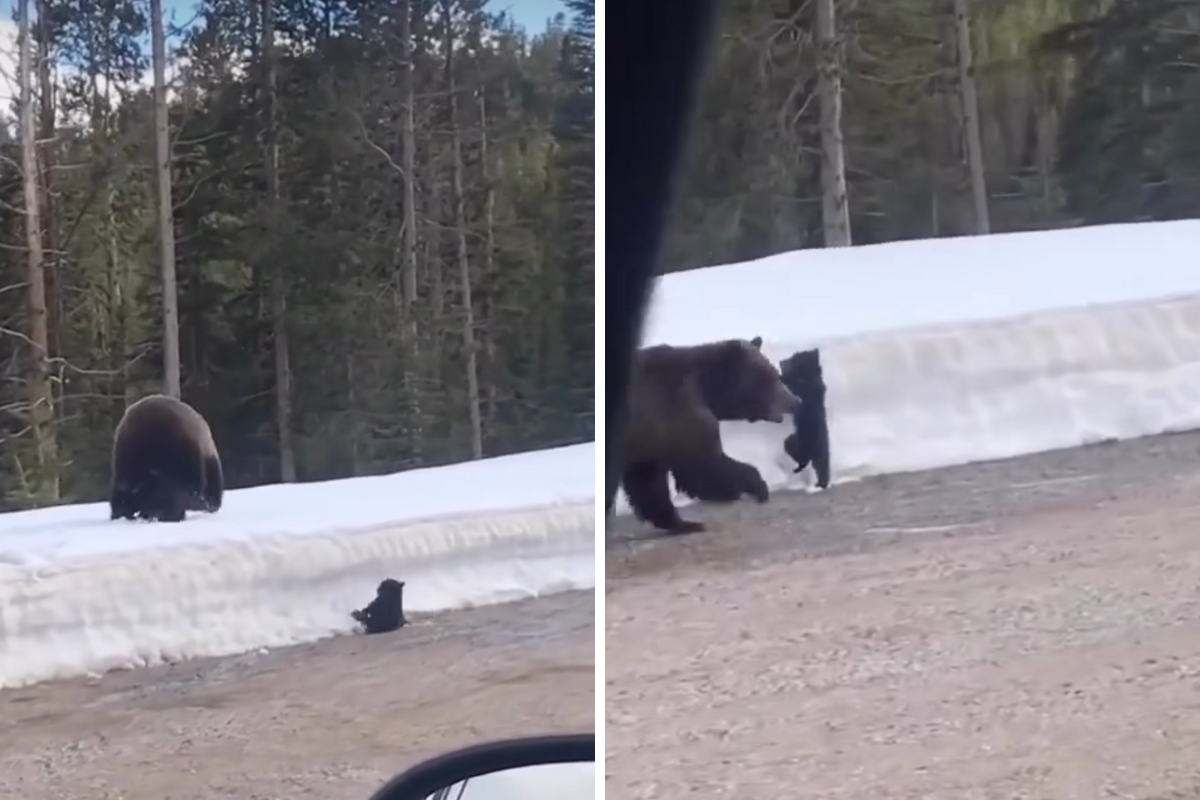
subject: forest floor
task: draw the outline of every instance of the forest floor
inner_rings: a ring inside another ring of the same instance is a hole
[[[0,797],[33,800],[365,800],[390,776],[437,753],[489,739],[530,734],[594,731],[594,595],[590,590],[445,614],[413,616],[413,624],[391,635],[341,637],[276,651],[109,674],[98,680],[62,681],[0,692]]]
[[[817,494],[778,494],[769,503],[686,509],[686,515],[708,521],[710,531],[678,538],[649,540],[628,518],[616,522],[607,553],[606,620],[606,797],[610,800],[804,797],[808,800],[1026,798],[1062,800],[1200,798],[1200,433],[1151,438],[929,472],[875,478]]]

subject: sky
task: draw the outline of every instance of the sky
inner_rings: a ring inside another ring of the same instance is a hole
[[[16,94],[15,75],[16,49],[16,27],[13,21],[16,0],[0,0],[0,108],[7,109],[10,99]],[[515,22],[531,33],[541,33],[545,28],[548,20],[557,14],[568,12],[561,0],[488,0],[487,10],[495,13],[508,12]],[[185,25],[195,20],[198,0],[163,0],[165,14],[169,23],[178,26]],[[149,2],[142,0],[147,7]]]
[[[546,21],[557,13],[567,11],[560,0],[489,0],[488,9],[493,12],[507,11],[517,23],[531,33],[538,33],[544,29]],[[194,16],[195,0],[164,0],[164,8],[168,19],[178,24],[183,24]],[[0,18],[6,21],[12,19],[16,0],[0,0],[0,8],[4,9]]]

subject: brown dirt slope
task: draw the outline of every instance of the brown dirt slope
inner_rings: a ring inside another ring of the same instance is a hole
[[[607,554],[606,642],[607,800],[807,797],[820,799],[1012,798],[1181,800],[1200,796],[1200,433],[1154,438],[843,485],[819,495],[779,494],[769,504],[688,510],[711,523],[709,532],[673,540],[637,541],[630,521],[620,520]]]
[[[344,637],[263,654],[189,662],[175,666],[110,674],[98,682],[68,681],[0,692],[0,798],[24,800],[354,800],[367,797],[392,774],[440,752],[498,737],[594,730],[594,595],[590,592],[575,592],[522,602],[413,619],[414,626],[379,637]]]

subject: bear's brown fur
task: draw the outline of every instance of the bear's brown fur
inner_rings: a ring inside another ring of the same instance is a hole
[[[183,520],[187,510],[198,508],[214,512],[221,508],[223,493],[223,472],[218,452],[208,424],[196,410],[182,401],[163,395],[148,395],[129,406],[115,431],[112,455],[112,480],[110,492],[111,519],[145,519],[176,522]]]
[[[703,524],[681,518],[671,499],[669,475],[674,474],[678,483],[703,483],[707,487],[719,487],[708,493],[733,499],[748,493],[765,502],[770,493],[756,468],[727,457],[722,448],[718,421],[782,421],[785,415],[794,411],[799,401],[782,383],[778,370],[761,352],[761,337],[752,340],[732,339],[689,347],[657,346],[640,349],[635,355],[623,434],[622,484],[636,517],[667,532],[686,533],[703,530]]]

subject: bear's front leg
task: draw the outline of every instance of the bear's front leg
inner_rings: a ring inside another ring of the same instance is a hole
[[[758,469],[749,464],[726,457],[726,464],[725,468],[731,475],[731,482],[735,482],[739,487],[742,493],[749,495],[762,504],[770,498],[770,490]]]
[[[671,470],[677,491],[702,502],[717,503],[735,503],[742,495],[741,480],[734,471],[727,470],[724,455],[718,464],[694,463],[672,465]]]

